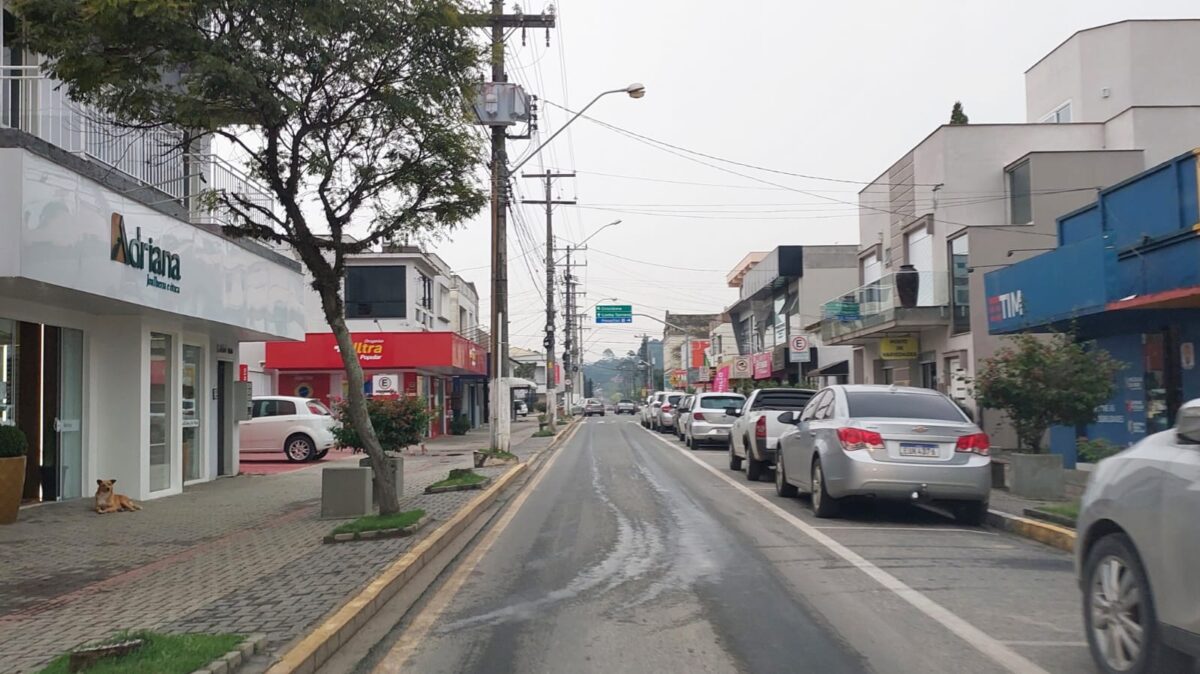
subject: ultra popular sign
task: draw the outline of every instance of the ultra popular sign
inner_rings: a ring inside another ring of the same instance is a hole
[[[146,285],[178,294],[181,290],[177,282],[181,280],[181,265],[180,256],[156,245],[152,236],[146,241],[142,240],[140,227],[135,229],[135,237],[131,240],[127,233],[123,216],[119,213],[113,212],[110,221],[110,259],[135,269],[147,271]]]

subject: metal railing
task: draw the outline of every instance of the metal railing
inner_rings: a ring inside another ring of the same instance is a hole
[[[233,224],[232,213],[225,207],[200,205],[210,200],[190,199],[208,190],[237,192],[252,203],[274,212],[274,200],[267,190],[220,157],[205,153],[184,153],[184,133],[172,127],[133,128],[118,123],[114,117],[95,108],[72,101],[62,83],[45,76],[38,65],[0,65],[0,127],[21,130],[76,155],[110,168],[143,185],[158,190],[188,209],[193,221],[215,224]],[[271,218],[259,212],[254,221],[269,226]]]

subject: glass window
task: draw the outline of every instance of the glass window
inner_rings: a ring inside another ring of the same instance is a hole
[[[675,406],[679,403],[682,397],[681,395],[672,395],[667,397],[667,401],[670,405]]]
[[[941,395],[880,391],[851,391],[846,393],[850,416],[856,418],[886,418],[927,419],[960,422],[967,420],[963,413],[951,400]]]
[[[732,407],[741,408],[745,401],[743,396],[705,396],[700,399],[700,408],[705,409],[725,410],[725,408]]]
[[[296,405],[294,401],[288,400],[278,400],[276,402],[277,406],[275,412],[275,416],[290,415],[296,415]]]
[[[766,389],[759,393],[752,407],[753,410],[761,409],[780,410],[802,410],[812,398],[814,392],[787,389],[775,390]]]
[[[833,411],[836,398],[832,390],[825,393],[813,413],[813,418],[818,420],[827,419],[833,416]]]
[[[332,416],[331,412],[321,403],[319,401],[312,400],[307,401],[306,405],[310,413],[319,416]]]
[[[1010,224],[1028,224],[1032,222],[1031,201],[1031,179],[1030,166],[1027,160],[1008,170],[1010,201]]]
[[[969,264],[969,244],[967,235],[963,235],[949,242],[950,265],[952,277],[952,297],[953,334],[957,334],[970,331]]]
[[[0,425],[16,425],[16,396],[18,391],[17,380],[18,365],[17,354],[17,325],[16,321],[5,319],[0,319]]]
[[[346,318],[406,318],[406,267],[402,265],[389,265],[387,266],[351,266],[346,268],[345,296]]]
[[[172,338],[168,335],[151,332],[149,418],[149,485],[150,491],[159,491],[171,487],[171,458],[172,434],[171,411],[173,355]]]
[[[203,351],[201,347],[189,345],[183,345],[183,354],[181,384],[182,428],[181,436],[184,472],[184,481],[200,480],[203,470],[203,454],[202,431],[203,409]]]

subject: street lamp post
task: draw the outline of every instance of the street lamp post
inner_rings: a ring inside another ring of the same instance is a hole
[[[490,411],[490,426],[491,448],[506,451],[510,448],[511,400],[495,393],[508,390],[503,386],[509,346],[505,336],[504,325],[508,320],[506,296],[502,297],[507,291],[507,263],[493,270],[493,286],[503,285],[501,293],[494,287],[491,298],[493,324],[492,329],[500,335],[491,341],[494,347],[491,385],[493,404]],[[645,86],[640,83],[633,83],[623,88],[601,92],[543,142],[535,148],[513,167],[508,168],[503,161],[496,161],[503,157],[503,152],[493,158],[496,179],[492,187],[493,233],[492,241],[493,255],[497,249],[504,250],[503,228],[499,226],[498,214],[503,213],[507,207],[506,192],[509,178],[601,98],[616,93],[624,93],[635,100],[645,96]],[[556,410],[552,406],[552,385],[554,374],[548,367],[546,375],[547,405],[547,420],[553,428]],[[493,74],[496,80],[502,80],[502,65],[500,75]],[[554,345],[550,345],[547,353],[553,353]],[[493,129],[493,134],[504,132]]]

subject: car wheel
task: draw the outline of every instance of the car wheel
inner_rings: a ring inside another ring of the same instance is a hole
[[[317,461],[322,459],[328,454],[329,450],[325,449],[326,450],[322,450],[315,455],[312,460]]]
[[[1086,634],[1092,656],[1102,671],[1112,674],[1185,674],[1193,671],[1195,659],[1163,644],[1153,598],[1145,572],[1133,545],[1126,535],[1118,533],[1105,536],[1092,547],[1086,559],[1083,609]]]
[[[822,468],[819,459],[813,462],[811,477],[812,492],[811,501],[814,514],[819,518],[828,518],[835,517],[838,513],[840,504],[838,500],[829,495],[826,485]]]
[[[729,460],[729,466],[730,470],[739,471],[741,470],[742,463],[742,459],[735,454],[732,440],[730,440],[728,444]]]
[[[750,482],[757,482],[762,480],[765,474],[767,466],[766,463],[755,458],[753,451],[747,450],[746,458],[747,462],[746,479]]]
[[[792,498],[797,496],[798,490],[796,486],[787,482],[782,453],[781,451],[777,457],[775,468],[775,486],[777,495],[786,498]]]
[[[287,438],[284,447],[284,452],[288,460],[292,462],[301,462],[310,460],[316,453],[315,447],[312,440],[307,436],[300,434],[296,434]]]
[[[971,526],[980,526],[984,524],[988,511],[989,505],[988,501],[965,501],[952,504],[951,510],[957,520],[962,523]]]

